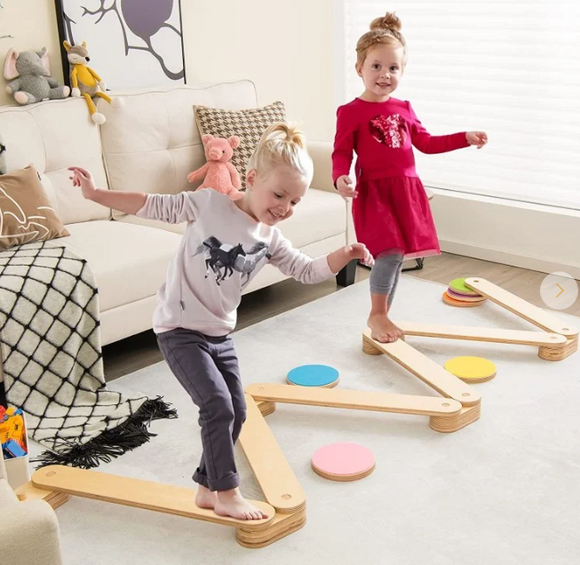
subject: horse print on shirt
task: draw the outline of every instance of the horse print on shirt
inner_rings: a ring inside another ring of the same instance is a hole
[[[199,245],[194,254],[196,256],[205,251],[206,274],[205,278],[209,277],[210,269],[215,274],[217,286],[236,272],[242,273],[242,286],[248,283],[252,272],[264,257],[271,259],[268,246],[265,242],[259,241],[246,251],[241,243],[234,246],[229,244],[224,244],[214,236],[210,236]]]

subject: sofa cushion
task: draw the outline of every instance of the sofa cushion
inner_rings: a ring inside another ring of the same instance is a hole
[[[312,243],[326,239],[339,234],[344,234],[346,230],[346,217],[344,200],[336,193],[331,193],[310,188],[296,208],[294,214],[289,219],[282,222],[278,226],[282,232],[293,244],[297,248],[301,248]],[[165,230],[177,234],[184,234],[186,224],[169,224],[158,221],[141,218],[134,216],[127,216],[122,219],[122,222]]]
[[[259,108],[253,108],[236,111],[214,108],[198,105],[194,107],[195,118],[200,135],[210,134],[216,137],[227,138],[231,136],[238,136],[241,144],[234,150],[231,162],[241,176],[241,190],[246,190],[246,166],[265,130],[273,123],[286,121],[285,109],[282,102],[278,101],[270,105]]]
[[[53,208],[64,224],[75,223],[98,219],[106,219],[110,217],[110,210],[102,206],[83,198],[79,188],[73,187],[67,168],[72,165],[78,165],[91,171],[99,188],[107,188],[107,181],[101,153],[101,144],[98,127],[91,121],[85,100],[68,98],[61,100],[53,100],[20,107],[10,106],[0,106],[0,129],[6,149],[6,159],[8,172],[20,169],[32,164],[40,174],[42,183]]]
[[[70,235],[51,206],[35,168],[30,166],[20,170],[0,176],[0,250],[9,248],[13,246],[39,241],[44,241]]]
[[[96,221],[67,225],[71,237],[60,240],[70,249],[86,260],[94,273],[99,292],[99,307],[101,312],[155,295],[165,279],[167,268],[181,241],[180,235],[164,230],[116,221]]]
[[[105,102],[99,101],[98,108],[108,119],[101,127],[102,148],[109,181],[109,187],[114,190],[137,191],[151,193],[175,193],[191,189],[192,185],[187,182],[187,174],[206,163],[200,135],[194,121],[193,105],[199,104],[235,110],[257,106],[255,86],[250,80],[234,82],[208,85],[175,87],[165,90],[154,90],[123,95],[124,103],[123,108],[113,108]],[[118,218],[124,215],[114,212],[113,217]]]

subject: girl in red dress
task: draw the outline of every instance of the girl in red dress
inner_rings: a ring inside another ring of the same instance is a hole
[[[365,90],[361,96],[338,108],[336,133],[332,158],[333,166],[333,180],[338,191],[345,199],[353,198],[353,218],[358,241],[365,244],[376,261],[370,276],[371,308],[368,323],[373,338],[382,342],[392,342],[404,334],[389,318],[388,314],[404,260],[441,253],[426,192],[416,172],[412,145],[424,153],[441,153],[473,145],[481,148],[488,142],[486,133],[477,131],[463,132],[441,136],[431,136],[420,123],[409,102],[396,99],[391,96],[398,86],[405,67],[406,57],[405,41],[401,33],[401,22],[394,14],[388,13],[383,17],[373,20],[368,31],[357,42],[357,72],[364,82]],[[356,190],[349,175],[354,150],[356,154]]]

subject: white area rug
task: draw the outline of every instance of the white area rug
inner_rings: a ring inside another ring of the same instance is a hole
[[[322,563],[327,564],[466,565],[577,565],[580,561],[580,352],[559,363],[538,359],[537,348],[410,337],[407,341],[440,364],[457,355],[480,355],[495,361],[498,371],[496,379],[476,386],[482,397],[482,419],[455,434],[441,434],[431,430],[425,417],[282,405],[267,420],[307,495],[307,525],[301,530],[262,550],[243,549],[235,542],[233,529],[143,510],[74,498],[58,510],[66,565],[138,564],[142,565],[177,564],[197,565],[267,563],[274,565]],[[331,364],[341,372],[341,387],[436,396],[434,391],[384,356],[370,357],[361,352],[361,335],[367,315],[369,285],[363,282],[234,334],[245,383],[284,382],[286,373],[297,365],[312,363]],[[154,422],[151,429],[159,435],[146,445],[97,470],[155,481],[193,487],[190,477],[198,462],[201,448],[196,409],[163,362],[116,381],[115,389],[128,394],[138,390],[150,395],[162,394],[179,410],[179,419]],[[533,326],[491,303],[476,309],[457,309],[442,304],[443,286],[404,276],[393,310],[394,319],[534,330]],[[310,468],[310,457],[319,446],[338,441],[358,442],[374,450],[377,462],[375,472],[364,480],[350,483],[330,482],[316,475]],[[240,449],[238,461],[245,496],[263,498]],[[568,323],[578,326],[579,318],[561,315]]]

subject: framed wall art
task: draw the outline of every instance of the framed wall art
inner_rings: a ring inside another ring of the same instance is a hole
[[[68,82],[69,66],[65,51],[62,45],[65,40],[74,45],[86,42],[90,60],[89,66],[102,77],[110,90],[126,90],[186,83],[181,7],[181,0],[55,0],[64,76]]]

